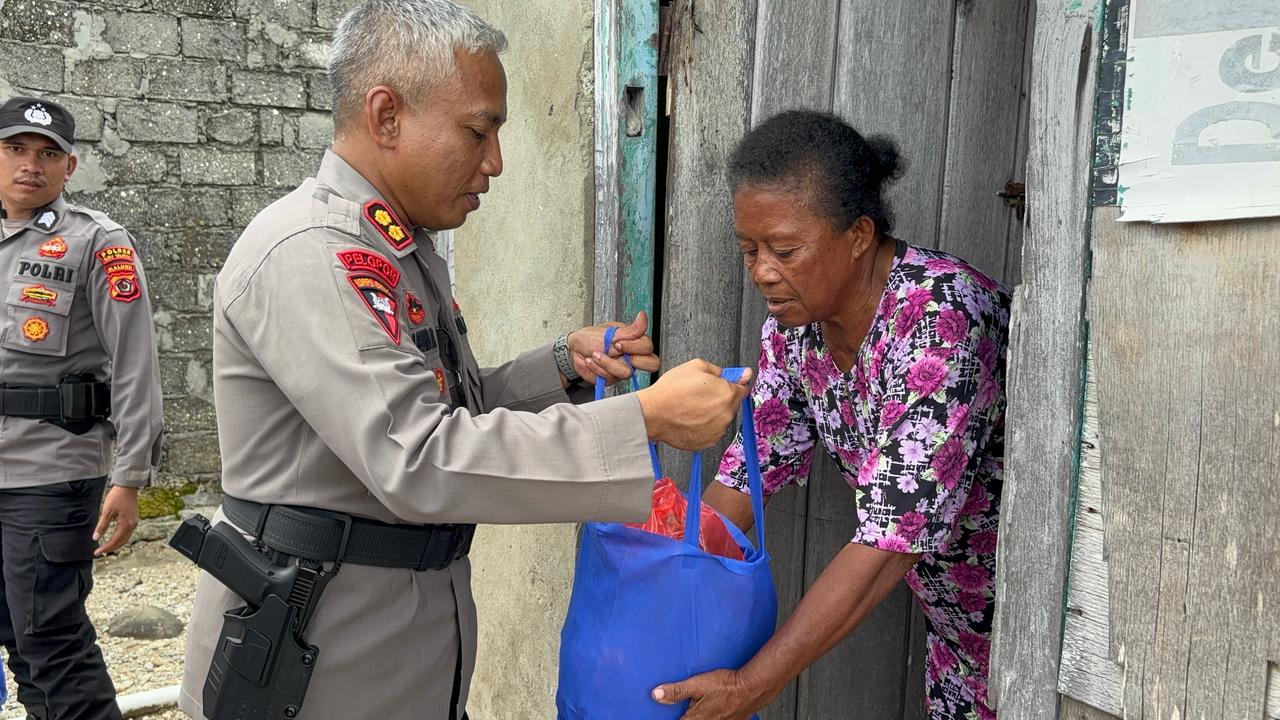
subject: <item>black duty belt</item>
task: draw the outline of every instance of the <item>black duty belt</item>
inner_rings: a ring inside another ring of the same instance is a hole
[[[225,496],[222,507],[228,519],[244,530],[255,534],[261,544],[274,551],[319,562],[340,562],[381,567],[433,570],[443,569],[469,552],[475,528],[472,524],[411,525],[384,523],[313,508],[266,504]]]
[[[12,386],[0,383],[0,415],[65,422],[79,422],[106,419],[110,414],[110,384],[102,382],[64,382],[57,385],[41,386]]]

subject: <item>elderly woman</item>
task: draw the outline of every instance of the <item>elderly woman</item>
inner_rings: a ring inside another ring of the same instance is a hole
[[[996,717],[987,703],[989,636],[993,614],[996,537],[1003,470],[1004,365],[1010,297],[1004,286],[957,258],[891,237],[891,217],[882,192],[898,171],[898,153],[891,140],[864,137],[836,117],[812,112],[788,112],[763,123],[745,138],[730,161],[736,229],[747,271],[769,305],[753,397],[765,496],[806,480],[816,446],[833,456],[850,487],[858,518],[849,543],[823,572],[773,639],[742,669],[716,671],[654,689],[655,700],[671,703],[693,699],[687,720],[741,719],[765,707],[790,681],[848,635],[905,576],[928,620],[927,709],[930,720],[980,720]],[[705,499],[745,531],[752,519],[740,436],[724,455],[716,483]]]

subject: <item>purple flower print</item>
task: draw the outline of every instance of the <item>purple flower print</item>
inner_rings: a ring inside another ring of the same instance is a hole
[[[899,520],[897,527],[897,533],[909,541],[913,541],[918,537],[925,526],[926,522],[926,518],[920,513],[913,511],[902,514]]]
[[[825,356],[819,356],[816,352],[811,351],[806,354],[801,367],[802,378],[808,386],[811,393],[818,395],[825,394],[832,375],[830,368],[831,364]]]
[[[897,318],[896,335],[901,338],[906,337],[912,333],[916,326],[923,317],[925,312],[925,307],[932,299],[932,292],[924,288],[917,288],[907,292],[906,301],[898,311]]]
[[[969,459],[963,448],[963,441],[958,437],[953,436],[947,440],[935,455],[930,464],[935,472],[935,478],[949,491],[955,488],[967,465]]]
[[[982,593],[961,592],[958,599],[960,607],[966,612],[973,613],[984,611],[988,603],[987,597]]]
[[[983,336],[978,342],[976,350],[977,357],[982,367],[990,371],[994,370],[999,356],[1001,352],[1000,346],[988,336]]]
[[[907,407],[903,402],[896,400],[890,400],[881,407],[881,425],[882,429],[892,427],[906,411]]]
[[[770,336],[768,340],[772,356],[774,360],[774,364],[780,367],[785,367],[786,347],[786,337],[783,333],[775,331]]]
[[[951,407],[948,411],[948,415],[946,427],[949,432],[956,433],[961,433],[967,424],[970,412],[970,406],[964,402]]]
[[[930,440],[937,434],[943,431],[943,426],[932,417],[924,417],[917,421],[912,429],[912,435],[923,440]]]
[[[790,411],[785,402],[776,396],[768,398],[754,409],[754,419],[758,436],[771,437],[785,429],[790,419]]]
[[[734,443],[729,446],[723,456],[719,465],[718,474],[724,476],[731,475],[739,470],[743,465],[743,453],[742,446],[738,443]]]
[[[869,485],[877,472],[880,458],[880,449],[876,447],[868,456],[860,468],[857,478],[857,485],[862,486]]]
[[[964,517],[976,517],[984,514],[991,508],[991,500],[989,495],[982,487],[977,487],[972,489],[968,495],[960,513]]]
[[[968,320],[964,313],[953,309],[942,310],[938,317],[937,324],[938,337],[945,342],[952,345],[958,344],[967,337],[969,326]]]
[[[839,406],[839,415],[844,424],[848,426],[853,427],[857,425],[857,415],[854,406],[849,400],[845,399],[840,401]]]
[[[901,492],[908,495],[915,493],[919,488],[917,479],[915,473],[904,473],[897,478],[896,485]]]
[[[788,484],[791,478],[791,473],[790,466],[786,465],[780,465],[766,470],[763,474],[762,480],[763,487],[766,495],[771,495]]]
[[[896,535],[890,535],[881,538],[876,545],[877,549],[900,553],[912,553],[912,548],[910,542],[903,538]]]
[[[907,381],[907,388],[923,397],[930,396],[940,388],[948,376],[949,370],[945,362],[934,357],[926,356],[916,362],[908,372]]]
[[[900,443],[900,448],[903,460],[906,464],[915,465],[924,463],[927,458],[923,442],[915,440],[905,440]]]
[[[956,272],[958,267],[956,263],[948,259],[940,258],[929,258],[925,263],[928,274],[934,275],[952,273]]]
[[[991,373],[985,369],[983,369],[975,402],[980,408],[989,408],[995,403],[999,396],[1001,389]]]
[[[949,670],[956,665],[958,659],[952,650],[941,641],[937,641],[931,645],[929,661],[931,665],[941,671],[945,671]]]
[[[998,538],[996,530],[986,529],[978,532],[973,535],[970,541],[970,547],[974,553],[982,555],[988,555],[996,552]]]
[[[980,667],[985,668],[989,665],[990,639],[986,636],[971,632],[961,632],[959,638],[959,642],[962,652],[976,663]]]
[[[984,567],[963,562],[959,562],[951,567],[948,574],[957,587],[964,591],[978,593],[984,593],[988,590],[990,581],[990,572]]]

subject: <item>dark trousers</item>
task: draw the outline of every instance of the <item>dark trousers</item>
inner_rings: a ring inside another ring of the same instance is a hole
[[[96,634],[85,609],[85,600],[92,587],[93,534],[106,479],[101,478],[0,491],[0,589],[8,611],[0,613],[0,641],[8,652],[8,665],[18,685],[17,698],[33,717],[50,720],[119,720],[115,691],[96,641]]]

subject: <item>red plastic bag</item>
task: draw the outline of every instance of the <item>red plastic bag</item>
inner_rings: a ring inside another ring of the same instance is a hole
[[[641,529],[679,541],[684,540],[688,501],[669,478],[663,478],[655,483],[652,499],[652,507],[649,519],[644,524],[628,523],[628,527]],[[744,559],[742,549],[726,527],[724,518],[704,502],[701,507],[699,542],[701,549],[711,554],[736,560]]]

